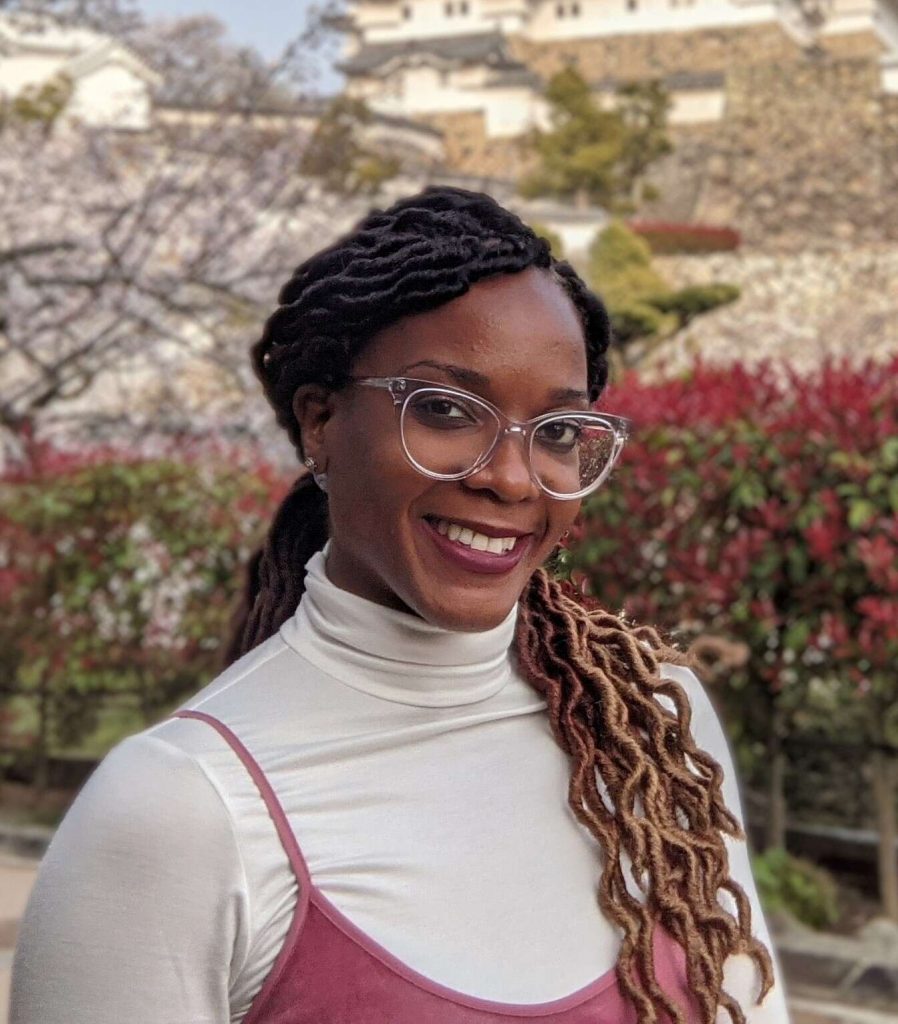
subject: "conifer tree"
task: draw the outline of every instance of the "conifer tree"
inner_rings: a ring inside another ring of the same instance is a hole
[[[551,129],[535,129],[527,140],[538,158],[538,165],[518,183],[521,194],[529,198],[547,196],[570,201],[581,207],[593,203],[620,212],[630,211],[642,199],[654,195],[644,187],[644,176],[651,165],[672,148],[664,130],[670,101],[662,85],[656,82],[627,84],[618,91],[616,107],[605,110],[594,96],[587,82],[575,69],[568,67],[552,76],[547,86],[545,97],[550,107]]]

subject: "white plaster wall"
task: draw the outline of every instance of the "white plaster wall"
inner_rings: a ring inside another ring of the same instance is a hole
[[[351,13],[366,42],[384,42],[486,31],[497,28],[510,33],[519,31],[536,41],[622,34],[688,30],[710,27],[747,25],[779,20],[778,0],[636,0],[636,10],[628,10],[628,0],[577,0],[580,16],[557,16],[559,3],[569,12],[574,0],[545,0],[533,9],[523,0],[467,0],[469,14],[458,14],[460,0],[452,0],[456,14],[448,16],[445,7],[447,0],[394,0],[385,4],[360,1],[352,6]],[[845,4],[872,5],[885,0],[841,0]],[[410,6],[412,17],[406,20],[401,12],[404,6]]]
[[[112,126],[123,129],[145,129],[149,127],[151,116],[151,105],[149,91],[145,82],[122,65],[108,64],[77,80],[72,98],[66,112],[68,117],[90,126]]]
[[[373,108],[383,113],[414,117],[421,114],[470,111],[483,111],[485,119],[485,127],[488,137],[505,137],[516,136],[541,120],[541,111],[546,104],[526,86],[484,87],[479,83],[461,83],[455,73],[450,71],[444,76],[431,67],[423,67],[407,68],[393,77],[393,81],[401,84],[396,92],[369,93],[369,102]]]
[[[365,41],[369,43],[394,41],[481,32],[490,26],[483,16],[483,0],[467,0],[468,14],[460,14],[460,0],[396,0],[392,3],[358,3],[351,10],[355,23],[363,33]],[[405,19],[401,11],[405,5],[412,9],[412,18]],[[447,2],[452,3],[455,13],[449,16],[444,8]]]
[[[672,93],[669,121],[673,125],[701,124],[719,121],[723,118],[725,103],[725,95],[723,89],[709,89],[707,90],[686,90]]]
[[[554,40],[615,35],[684,31],[715,27],[734,27],[780,21],[776,0],[761,0],[744,3],[733,0],[694,0],[693,4],[684,0],[636,0],[636,10],[629,10],[627,0],[579,0],[580,15],[559,17],[556,10],[559,4],[569,10],[572,0],[542,0],[524,33],[533,40]]]
[[[898,60],[884,65],[882,72],[882,83],[883,91],[890,94],[898,94]]]
[[[53,77],[63,62],[57,55],[12,55],[5,57],[0,49],[0,93],[11,96],[18,94],[25,87],[42,83]]]
[[[509,137],[517,136],[531,128],[537,121],[537,108],[543,105],[525,86],[484,89],[482,102],[485,115],[485,131],[488,138]]]
[[[446,0],[398,0],[382,3],[361,1],[352,6],[352,15],[366,42],[389,42],[486,31],[498,29],[506,33],[520,33],[534,40],[555,40],[613,35],[684,31],[780,22],[789,25],[798,18],[795,0],[634,0],[635,10],[628,7],[629,0],[544,0],[531,9],[525,0],[468,0],[468,15],[458,13],[461,0],[450,0],[456,12],[452,17],[446,13]],[[898,5],[892,0],[831,0],[830,15],[821,32],[826,35],[867,30],[876,24],[885,39],[896,20]],[[401,12],[408,5],[413,16],[406,20]],[[573,3],[579,6],[579,15],[572,16]],[[558,15],[559,5],[567,13]]]

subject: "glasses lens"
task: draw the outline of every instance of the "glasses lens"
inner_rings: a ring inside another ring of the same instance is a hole
[[[616,435],[610,426],[588,418],[567,415],[543,422],[534,432],[531,444],[531,462],[534,475],[545,489],[556,494],[565,495],[574,494],[589,488],[601,480],[610,468],[617,452]]]
[[[436,389],[425,388],[414,392],[405,404],[401,420],[402,438],[408,455],[417,466],[427,472],[447,477],[463,476],[489,451],[497,435],[499,424],[494,414],[486,407],[464,397]]]

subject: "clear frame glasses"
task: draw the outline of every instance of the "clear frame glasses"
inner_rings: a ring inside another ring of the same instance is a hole
[[[549,496],[561,499],[579,499],[598,488],[611,471],[630,432],[630,420],[603,413],[575,411],[553,411],[523,422],[512,420],[489,401],[461,389],[424,380],[402,377],[352,377],[352,384],[389,391],[398,414],[401,440],[406,459],[423,475],[440,480],[461,480],[477,472],[489,462],[501,441],[508,433],[520,436],[528,458],[531,479]]]

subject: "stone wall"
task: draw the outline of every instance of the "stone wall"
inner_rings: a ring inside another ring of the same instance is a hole
[[[898,238],[898,97],[882,94],[879,39],[867,32],[822,38],[819,47],[805,51],[776,24],[680,33],[636,35],[537,43],[514,37],[508,41],[514,53],[545,77],[572,60],[591,81],[665,75],[687,68],[694,73],[724,72],[724,112],[719,123],[672,127],[673,154],[655,166],[651,178],[662,198],[640,212],[644,217],[729,225],[740,231],[748,245],[788,250],[801,248],[808,240],[859,243]],[[481,113],[430,114],[425,120],[445,133],[447,166],[466,174],[498,176],[514,181],[531,160],[514,139],[487,139]]]
[[[800,371],[808,372],[826,356],[845,357],[854,362],[870,359],[883,362],[898,353],[898,246],[882,244],[809,249],[797,253],[737,252],[704,256],[656,257],[656,267],[673,287],[718,281],[737,284],[742,291],[739,301],[702,316],[657,349],[646,361],[645,372],[648,377],[662,377],[683,372],[699,353],[707,363],[726,365],[738,360],[751,364],[766,358],[791,363]]]
[[[724,72],[736,64],[767,63],[796,59],[800,53],[799,45],[778,25],[773,24],[667,33],[650,33],[538,42],[515,36],[508,39],[510,54],[546,78],[571,64],[589,81],[598,82],[608,78],[626,80],[660,77],[686,70],[697,73]]]
[[[893,239],[898,239],[898,95],[888,95],[882,97],[880,102],[882,147],[881,162],[883,178],[882,189],[885,196],[892,200],[886,202],[883,214],[882,228],[885,235]]]
[[[724,120],[707,131],[682,129],[674,133],[675,152],[652,173],[663,199],[643,212],[648,217],[692,220],[735,226],[749,244],[799,249],[809,238],[856,242],[898,237],[898,98],[881,94],[878,62],[873,58],[839,59],[819,55],[777,65],[747,65],[734,68],[727,77]]]
[[[417,116],[418,120],[435,128],[443,133],[446,168],[462,174],[516,180],[533,162],[532,155],[528,156],[516,138],[487,138],[484,113],[480,111],[465,111],[461,112],[433,113]]]
[[[882,41],[873,31],[862,31],[821,37],[820,46],[823,51],[835,57],[851,58],[880,56],[885,50]]]

